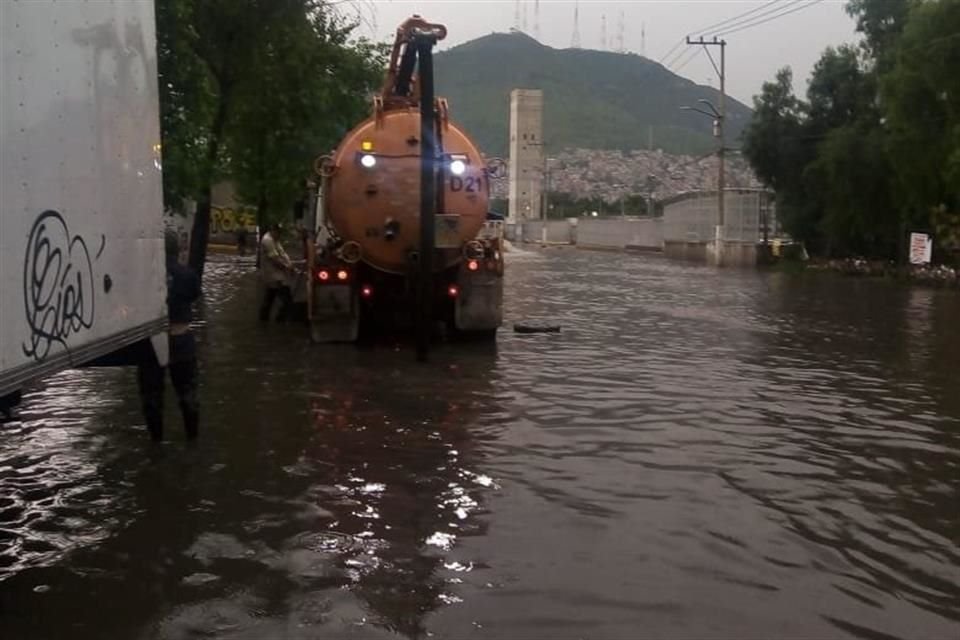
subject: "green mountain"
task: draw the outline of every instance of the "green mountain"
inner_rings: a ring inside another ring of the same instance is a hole
[[[718,105],[719,91],[696,84],[639,55],[577,49],[552,49],[519,32],[489,35],[439,53],[435,58],[436,92],[449,100],[452,118],[469,132],[487,155],[508,155],[510,92],[513,88],[542,89],[544,93],[544,138],[551,152],[570,147],[625,150],[651,148],[660,148],[667,152],[697,154],[715,149],[711,119],[699,113],[679,110],[682,105],[701,107],[696,100],[707,99]],[[735,141],[752,116],[750,108],[728,97],[727,144]]]

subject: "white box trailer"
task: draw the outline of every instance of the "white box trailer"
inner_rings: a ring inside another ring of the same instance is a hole
[[[68,368],[94,363],[130,363],[130,353],[152,347],[165,364],[166,292],[155,20],[153,0],[100,0],[91,2],[44,0],[3,0],[0,4],[0,266],[0,405],[9,403],[27,383]]]

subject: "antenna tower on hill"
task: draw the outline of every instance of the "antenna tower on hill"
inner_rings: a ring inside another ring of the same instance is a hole
[[[522,2],[522,31],[526,34],[528,31],[527,6],[527,2]]]
[[[514,18],[513,29],[518,32],[520,28],[520,0],[515,0],[515,5]]]
[[[540,17],[539,0],[535,0],[534,5],[534,38],[539,41],[540,39]]]
[[[601,43],[600,50],[607,50],[607,35],[606,16],[604,13],[601,20]]]
[[[645,57],[646,55],[646,47],[645,26],[645,22],[641,22],[641,55]]]
[[[625,16],[624,11],[621,11],[619,17],[617,35],[616,51],[621,54],[625,52],[624,38],[625,34]]]
[[[578,3],[575,1],[574,12],[573,32],[571,42],[571,47],[578,50],[581,46],[579,27],[579,14]]]

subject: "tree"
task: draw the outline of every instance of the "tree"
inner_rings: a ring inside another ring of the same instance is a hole
[[[846,13],[857,20],[857,30],[865,36],[863,47],[870,59],[876,62],[879,71],[882,72],[889,68],[895,45],[906,24],[911,7],[917,4],[917,0],[850,0],[846,6]]]
[[[819,139],[814,160],[808,167],[808,175],[816,186],[820,203],[819,230],[824,240],[824,253],[844,256],[863,255],[880,258],[891,258],[896,256],[898,234],[897,213],[890,189],[891,169],[884,144],[880,113],[876,103],[877,89],[876,74],[867,67],[855,48],[845,45],[838,48],[828,48],[815,66],[808,89],[808,132]]]
[[[875,104],[877,86],[874,74],[864,71],[856,49],[848,44],[836,48],[828,47],[816,64],[812,73],[807,92],[808,107],[807,113],[812,130],[820,134],[862,119],[872,119],[878,123],[880,116]]]
[[[317,85],[331,86],[341,81],[345,89],[331,95],[330,105],[355,104],[366,81],[355,82],[359,60],[365,60],[368,50],[347,43],[350,26],[334,25],[326,3],[316,0],[157,0],[158,46],[165,171],[165,193],[174,203],[184,196],[197,200],[190,250],[190,265],[202,274],[209,235],[212,186],[217,179],[235,172],[244,178],[257,174],[256,185],[240,184],[243,191],[255,190],[261,197],[285,197],[310,168],[299,164],[315,151],[306,148],[318,139],[299,125],[318,118],[305,107],[318,96]],[[290,163],[269,161],[290,157]],[[330,106],[321,100],[319,106]]]
[[[882,97],[885,110],[889,153],[896,173],[899,199],[905,223],[913,227],[935,231],[935,238],[940,248],[960,252],[960,73],[960,2],[925,2],[912,7],[890,71],[882,77]]]
[[[268,45],[256,52],[253,60],[255,81],[244,84],[229,133],[230,172],[236,181],[241,200],[257,204],[259,225],[288,212],[303,191],[303,181],[311,173],[313,160],[322,153],[332,148],[345,132],[357,123],[370,109],[369,95],[382,76],[384,50],[364,41],[352,44],[347,40],[354,26],[323,12],[315,12],[303,19],[274,26],[281,32],[268,40]]]
[[[820,190],[822,206],[819,228],[826,244],[824,253],[828,255],[861,256],[889,259],[896,257],[898,249],[899,225],[897,209],[890,195],[889,185],[892,171],[885,151],[882,131],[875,123],[867,120],[858,120],[831,130],[824,141],[818,145],[817,157],[808,168]]]
[[[744,156],[749,160],[759,179],[777,191],[785,190],[795,177],[796,169],[796,159],[791,152],[790,145],[800,137],[802,127],[803,109],[800,101],[795,97],[792,87],[792,70],[786,67],[777,72],[775,81],[764,83],[760,96],[754,96],[754,116],[744,134],[743,149]]]
[[[189,18],[190,4],[184,0],[158,0],[155,6],[156,14],[161,127],[163,146],[163,182],[164,200],[167,208],[180,213],[185,199],[194,199],[201,189],[202,159],[214,107],[214,89],[203,63],[196,57],[189,43],[189,30],[183,28]]]
[[[778,215],[787,233],[813,248],[820,245],[818,191],[811,186],[811,174],[805,170],[815,157],[816,136],[811,134],[807,116],[808,107],[794,95],[792,87],[792,72],[789,67],[780,70],[773,82],[764,83],[761,95],[754,98],[754,116],[744,134],[743,153],[761,181],[773,189],[777,195]]]
[[[744,151],[759,176],[776,191],[782,219],[787,232],[808,244],[814,253],[845,256],[856,255],[879,258],[903,257],[908,227],[934,230],[939,247],[960,252],[960,73],[960,1],[852,0],[847,7],[865,38],[860,49],[847,45],[826,50],[816,65],[809,84],[806,103],[796,100],[790,91],[790,75],[782,70],[755,101],[756,111],[745,138]]]

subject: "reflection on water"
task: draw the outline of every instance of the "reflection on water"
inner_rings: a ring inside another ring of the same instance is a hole
[[[199,328],[204,430],[196,450],[180,442],[173,399],[168,397],[171,443],[152,448],[142,430],[131,371],[68,371],[29,394],[20,421],[5,426],[0,441],[0,634],[5,638],[604,637],[806,637],[955,638],[960,620],[960,378],[959,296],[954,292],[912,289],[874,281],[711,270],[650,258],[558,251],[512,253],[508,283],[508,321],[538,319],[563,324],[561,335],[502,335],[496,347],[440,348],[429,366],[416,365],[408,348],[311,347],[294,327],[257,327],[252,273],[244,262],[212,263]]]

